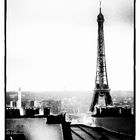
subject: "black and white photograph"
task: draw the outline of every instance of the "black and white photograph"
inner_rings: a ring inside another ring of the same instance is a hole
[[[5,77],[5,136],[4,140],[95,140],[135,140],[135,67],[135,0],[5,0],[5,22],[5,32],[6,59],[5,66],[6,70]]]

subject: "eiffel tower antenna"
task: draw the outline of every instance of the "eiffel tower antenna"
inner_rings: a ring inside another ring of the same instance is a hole
[[[100,14],[101,12],[101,0],[100,3],[100,9],[99,7],[100,10]]]

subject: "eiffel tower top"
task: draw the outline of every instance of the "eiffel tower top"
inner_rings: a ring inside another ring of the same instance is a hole
[[[100,22],[98,21],[104,22],[104,17],[101,11],[101,0],[100,3],[99,13],[97,17],[97,21]]]

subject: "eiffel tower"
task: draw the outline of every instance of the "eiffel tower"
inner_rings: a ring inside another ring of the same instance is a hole
[[[106,106],[111,105],[113,104],[112,99],[110,94],[109,83],[108,85],[107,71],[106,64],[105,51],[104,36],[103,25],[104,21],[104,17],[101,11],[101,1],[100,3],[100,8],[99,13],[97,17],[98,27],[98,39],[97,43],[98,41],[97,50],[97,61],[96,72],[95,85],[94,94],[92,100],[91,106],[90,107],[90,111],[93,112],[95,108],[95,106]]]

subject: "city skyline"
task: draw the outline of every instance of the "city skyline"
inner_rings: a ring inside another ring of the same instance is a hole
[[[59,2],[55,1],[51,2],[42,0],[41,2],[31,0],[27,2],[26,0],[22,1],[12,0],[14,1],[8,1],[7,12],[7,90],[17,90],[19,86],[24,90],[42,91],[53,90],[93,90],[95,85],[96,66],[97,48],[97,16],[99,12],[99,1],[88,1],[82,0],[70,1],[72,2],[60,0]],[[134,4],[132,0],[128,0],[110,1],[106,2],[102,0],[102,12],[105,18],[104,29],[106,59],[109,85],[112,90],[133,90],[133,45],[134,37],[133,33],[134,29],[133,24],[134,13],[133,12]]]

